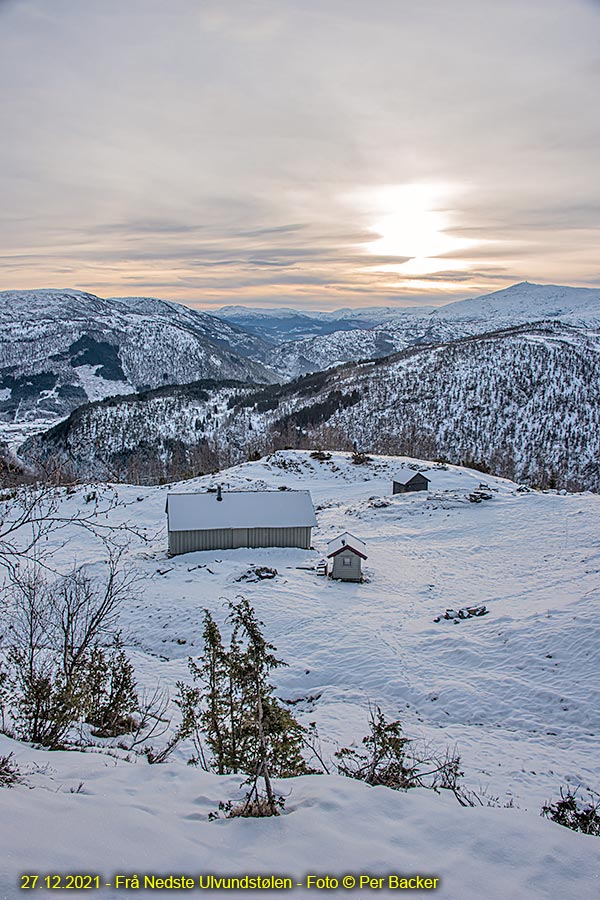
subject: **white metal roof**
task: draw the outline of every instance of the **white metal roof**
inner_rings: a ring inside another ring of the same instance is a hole
[[[422,475],[429,483],[431,479],[427,478],[424,472],[420,472],[412,470],[406,470],[394,476],[393,480],[399,484],[406,485],[410,481],[417,475]]]
[[[217,492],[169,493],[167,499],[168,531],[179,531],[233,528],[244,528],[313,527],[317,524],[311,497],[309,491],[223,491],[221,501],[217,500]]]
[[[358,553],[366,559],[366,544],[355,536],[348,532],[345,532],[327,543],[327,556],[330,557],[336,554],[346,547],[351,549]]]

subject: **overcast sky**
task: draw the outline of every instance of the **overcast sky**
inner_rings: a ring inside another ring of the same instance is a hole
[[[577,0],[205,0],[0,0],[0,288],[76,287],[106,296],[148,294],[211,307],[234,303],[332,308],[348,305],[437,303],[494,290],[522,280],[600,286],[600,1]]]

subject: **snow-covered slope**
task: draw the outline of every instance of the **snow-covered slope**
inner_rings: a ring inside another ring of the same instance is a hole
[[[489,330],[482,320],[461,322],[427,316],[409,315],[367,328],[359,328],[284,342],[268,350],[263,357],[264,362],[275,371],[287,378],[323,370],[344,362],[379,358],[412,347],[428,344],[446,343]]]
[[[269,349],[269,342],[256,337],[234,323],[226,322],[213,315],[170,301],[155,298],[141,297],[112,298],[109,302],[121,304],[127,313],[150,318],[160,318],[172,323],[176,323],[182,328],[186,328],[195,334],[202,335],[214,343],[245,357],[254,358]]]
[[[535,812],[506,809],[462,809],[452,798],[419,791],[402,794],[334,776],[311,776],[274,783],[288,795],[286,814],[276,819],[207,821],[223,799],[239,796],[239,779],[214,776],[173,762],[151,768],[141,760],[103,759],[98,754],[44,753],[18,748],[17,759],[36,770],[29,783],[36,787],[17,786],[3,797],[3,855],[0,864],[0,896],[5,900],[23,896],[21,872],[40,872],[43,889],[45,874],[99,873],[99,898],[115,898],[185,893],[170,886],[161,891],[147,887],[146,876],[192,879],[185,894],[224,893],[237,899],[250,893],[245,885],[238,889],[225,880],[219,889],[209,878],[264,877],[260,895],[272,898],[288,892],[300,897],[315,896],[318,877],[329,874],[349,900],[371,896],[397,896],[401,877],[437,878],[434,895],[442,900],[526,900],[579,900],[593,897],[599,873],[594,837],[579,835],[541,819]],[[274,875],[288,880],[282,890],[268,890],[268,879]],[[0,753],[14,750],[14,744],[0,739]],[[68,891],[78,897],[92,891]]]
[[[304,373],[318,371],[341,362],[363,358],[377,358],[392,352],[426,343],[442,343],[503,328],[546,320],[553,320],[583,327],[600,328],[600,289],[594,289],[532,284],[525,282],[491,294],[447,304],[436,309],[379,310],[375,310],[370,322],[357,316],[350,319],[355,325],[354,330],[340,330],[332,335],[317,335],[286,342],[272,348],[263,358],[268,365],[288,378]]]
[[[139,574],[139,595],[128,598],[119,622],[140,686],[173,688],[178,679],[189,680],[186,659],[199,653],[204,606],[223,627],[228,601],[240,593],[239,579],[252,564],[276,567],[276,579],[242,585],[286,667],[276,670],[277,693],[304,723],[317,722],[325,758],[364,734],[369,704],[379,704],[387,716],[401,718],[406,736],[434,747],[456,747],[462,757],[465,787],[519,808],[461,808],[451,795],[368,787],[333,774],[279,781],[276,786],[286,797],[285,813],[279,819],[206,821],[220,801],[239,797],[241,778],[213,776],[184,765],[194,748],[183,745],[174,760],[160,767],[118,749],[113,755],[41,752],[0,737],[0,755],[13,751],[30,783],[2,793],[0,876],[5,898],[18,897],[21,872],[98,872],[109,884],[98,896],[130,896],[114,889],[115,873],[240,875],[250,873],[290,875],[303,897],[308,874],[383,876],[382,890],[348,889],[339,893],[353,899],[387,893],[387,873],[431,874],[442,880],[434,895],[450,900],[541,900],[594,898],[600,881],[598,838],[576,834],[538,817],[541,804],[557,797],[561,783],[598,789],[600,782],[600,521],[600,498],[594,495],[522,492],[510,481],[485,476],[491,499],[474,505],[467,498],[483,477],[477,471],[410,458],[375,457],[369,465],[352,465],[349,454],[337,453],[321,463],[306,452],[280,451],[267,458],[230,469],[217,477],[224,488],[310,489],[318,513],[313,550],[267,549],[200,552],[167,559],[164,529],[166,487],[118,487],[121,504],[104,521],[118,526],[129,520],[152,537],[127,548],[123,565]],[[360,585],[327,581],[313,570],[329,539],[347,529],[367,543],[366,580]],[[78,530],[64,547],[65,530],[51,538],[56,566],[69,569],[75,556],[102,572],[103,547]],[[431,483],[429,492],[391,496],[391,479],[408,467],[425,472]],[[490,614],[456,623],[433,620],[446,608],[485,603]],[[88,486],[63,492],[59,511],[66,516],[84,506]],[[187,490],[212,488],[218,479],[210,475],[178,486]]]
[[[357,328],[349,330],[337,330],[333,333],[284,342],[271,349],[264,357],[265,363],[284,376],[290,379],[311,372],[321,371],[347,361],[381,357],[403,348],[410,343],[410,330],[403,328],[399,339],[391,339],[387,329],[369,329]]]
[[[348,365],[284,385],[255,390],[233,386],[208,388],[197,394],[179,390],[79,409],[63,426],[27,441],[21,451],[25,459],[63,462],[74,467],[76,473],[145,480],[189,474],[236,462],[276,446],[353,446],[373,452],[408,452],[458,462],[471,459],[499,474],[534,483],[600,490],[600,406],[597,401],[600,378],[600,337],[598,332],[552,323],[516,328],[433,347],[411,348],[387,360]]]
[[[579,288],[573,287],[523,282],[493,293],[448,304],[435,311],[434,316],[452,320],[483,320],[492,325],[508,323],[513,324],[544,319],[552,319],[566,321],[585,321],[591,319],[597,323],[600,318],[600,289]]]
[[[149,298],[128,298],[110,301],[79,291],[40,290],[29,292],[0,292],[0,416],[6,421],[59,417],[85,402],[163,384],[184,383],[203,378],[237,378],[250,381],[273,381],[273,376],[262,365],[247,358],[265,351],[267,343],[211,316],[175,304]]]
[[[300,340],[314,336],[325,336],[340,332],[351,332],[355,330],[364,330],[387,321],[406,320],[427,315],[435,307],[385,307],[343,308],[330,312],[292,309],[286,308],[264,308],[237,306],[226,306],[216,311],[215,315],[230,322],[236,323],[251,333],[265,337],[279,343]]]
[[[489,295],[449,304],[443,307],[341,309],[330,313],[284,309],[253,309],[242,307],[223,307],[220,318],[164,300],[135,297],[106,300],[78,291],[3,292],[0,296],[0,418],[7,422],[63,416],[86,401],[166,384],[218,378],[265,382],[329,368],[342,362],[381,357],[410,347],[449,342],[492,330],[549,319],[583,327],[600,328],[600,290],[529,284],[525,282]]]

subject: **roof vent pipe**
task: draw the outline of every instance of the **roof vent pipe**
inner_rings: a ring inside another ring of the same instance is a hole
[[[218,501],[222,501],[222,491],[220,483],[217,488],[217,493],[216,500]]]

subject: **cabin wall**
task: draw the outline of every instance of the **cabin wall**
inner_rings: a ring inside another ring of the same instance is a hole
[[[330,573],[331,577],[335,579],[349,581],[358,581],[362,578],[361,565],[362,559],[351,551],[343,551],[332,558],[331,563],[332,563]],[[345,565],[344,560],[348,561]]]
[[[393,482],[393,494],[425,490],[428,490],[428,481],[424,478],[419,478],[405,485],[397,482]]]
[[[290,527],[286,528],[250,528],[228,529],[211,529],[180,531],[168,531],[168,549],[170,556],[200,550],[216,550],[241,548],[280,547],[295,547],[303,549],[309,549],[311,544],[311,527]]]

